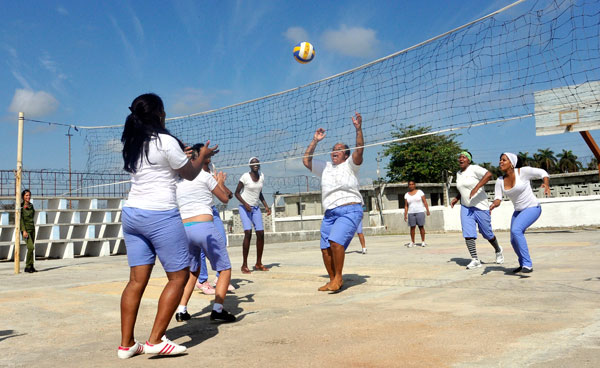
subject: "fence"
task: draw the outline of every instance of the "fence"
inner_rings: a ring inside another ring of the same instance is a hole
[[[98,196],[103,197],[125,197],[129,190],[129,174],[125,173],[111,174],[104,173],[72,172],[56,170],[56,171],[41,169],[43,170],[23,170],[22,175],[22,187],[30,190],[33,196],[63,196],[92,197]],[[15,174],[13,170],[0,170],[0,196],[15,196]]]

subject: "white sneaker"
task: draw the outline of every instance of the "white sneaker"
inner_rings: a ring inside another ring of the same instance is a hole
[[[426,243],[425,242],[421,242],[419,245],[422,247],[426,247]]]
[[[127,359],[132,357],[136,355],[143,354],[144,352],[144,345],[139,343],[136,339],[134,346],[129,347],[125,347],[119,346],[118,351],[118,358],[123,359]]]
[[[144,353],[148,354],[169,355],[175,355],[183,353],[188,349],[185,346],[179,345],[171,341],[164,336],[161,343],[153,345],[147,341],[144,345]]]
[[[469,264],[468,264],[466,268],[469,269],[480,268],[482,265],[480,260],[475,258],[473,258]]]
[[[412,242],[409,243],[405,245],[409,248],[415,247],[415,244]]]
[[[216,288],[216,285],[218,281],[218,277],[215,277],[213,281],[209,284],[214,288]]]
[[[500,251],[495,253],[496,255],[496,264],[503,264],[504,262],[503,251],[502,247],[500,247]]]
[[[366,248],[362,248],[362,254],[366,254],[367,253],[367,249]]]

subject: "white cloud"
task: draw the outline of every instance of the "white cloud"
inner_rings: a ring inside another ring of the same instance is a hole
[[[342,25],[338,30],[329,30],[325,31],[322,37],[323,41],[323,46],[328,49],[335,51],[343,55],[365,58],[374,56],[380,42],[376,37],[376,31],[372,29],[357,27],[349,27]]]
[[[62,6],[59,5],[56,9],[58,13],[65,16],[69,15],[69,13],[67,9]]]
[[[144,30],[142,25],[141,22],[137,16],[133,15],[132,18],[133,18],[132,21],[134,25],[134,28],[138,37],[140,40],[144,40]]]
[[[308,34],[306,30],[304,28],[300,27],[289,27],[284,34],[284,35],[287,39],[294,43],[297,43],[308,40]]]
[[[52,58],[50,54],[45,51],[39,60],[42,67],[51,73],[53,77],[52,84],[53,88],[60,92],[64,92],[64,87],[63,85],[65,80],[67,80],[67,75],[63,73],[60,69],[58,65]]]
[[[26,117],[31,117],[31,118],[44,116],[53,113],[58,108],[59,102],[52,94],[44,91],[34,91],[30,89],[16,89],[11,103],[9,107],[9,111],[17,113],[18,112],[24,112]]]
[[[202,90],[191,88],[186,88],[175,97],[175,101],[170,109],[169,113],[175,115],[185,115],[202,112],[207,110],[211,107],[210,101],[210,97],[206,96]]]

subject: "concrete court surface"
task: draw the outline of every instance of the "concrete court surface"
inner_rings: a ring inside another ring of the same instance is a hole
[[[187,355],[177,357],[137,356],[124,361],[115,356],[120,340],[119,299],[129,273],[126,256],[37,261],[38,273],[13,275],[13,263],[0,262],[0,351],[0,366],[17,367],[320,367],[600,367],[600,229],[530,231],[527,235],[534,264],[534,273],[524,276],[511,274],[517,263],[507,232],[496,233],[505,250],[506,264],[495,265],[493,248],[481,238],[477,243],[480,257],[485,263],[481,269],[465,270],[469,257],[461,234],[427,234],[427,247],[405,248],[408,235],[367,237],[368,255],[360,255],[358,239],[354,239],[346,254],[344,289],[338,293],[317,292],[326,279],[317,242],[267,244],[264,260],[270,271],[241,275],[241,246],[229,247],[233,265],[233,283],[237,289],[226,298],[225,307],[239,317],[238,323],[216,324],[209,321],[212,297],[195,292],[189,306],[194,318],[186,323],[172,321],[167,332],[169,338],[188,347]],[[158,262],[140,308],[135,337],[144,342],[151,328],[159,294],[167,279]],[[254,264],[255,248],[253,243],[249,262]]]

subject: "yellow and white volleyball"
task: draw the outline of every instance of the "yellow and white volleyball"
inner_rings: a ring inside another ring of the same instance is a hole
[[[308,42],[301,42],[294,46],[293,51],[294,58],[300,63],[304,64],[309,62],[313,60],[315,56],[315,50],[312,44]]]

